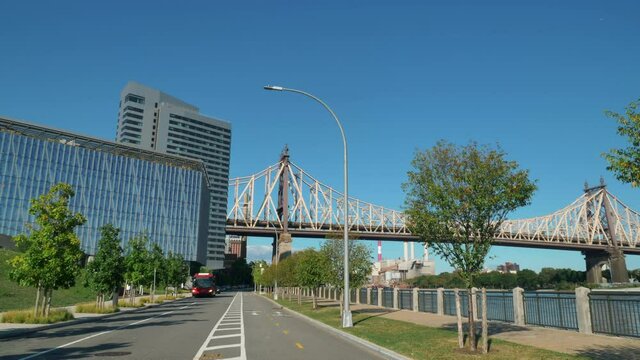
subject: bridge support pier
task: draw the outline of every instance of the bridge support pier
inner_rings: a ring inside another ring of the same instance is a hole
[[[284,232],[279,234],[277,238],[277,245],[275,238],[273,244],[272,259],[273,263],[276,263],[276,253],[278,256],[278,262],[283,260],[291,255],[292,247],[292,238],[290,233]]]
[[[602,265],[605,264],[609,265],[611,274],[611,281],[615,283],[625,283],[629,281],[625,258],[624,255],[620,249],[612,249],[608,251],[583,251],[584,256],[585,255],[587,275],[587,282],[590,283],[598,284],[602,282]]]

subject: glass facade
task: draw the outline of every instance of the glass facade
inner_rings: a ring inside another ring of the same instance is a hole
[[[76,193],[70,204],[73,211],[80,212],[87,218],[87,222],[77,230],[83,251],[88,254],[95,254],[101,226],[110,222],[120,229],[124,247],[130,238],[145,232],[151,241],[159,244],[164,250],[182,254],[189,260],[205,263],[209,202],[207,176],[202,163],[150,152],[100,140],[82,137],[11,120],[0,119],[0,233],[12,236],[26,232],[26,224],[34,221],[28,213],[31,199],[47,192],[54,183],[63,182],[71,184]]]

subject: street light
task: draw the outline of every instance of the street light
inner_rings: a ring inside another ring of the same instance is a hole
[[[342,327],[353,327],[352,318],[349,306],[350,295],[349,290],[349,282],[348,235],[348,214],[349,210],[348,205],[348,168],[347,143],[344,131],[341,123],[336,115],[329,106],[320,99],[315,96],[304,91],[277,86],[264,86],[264,90],[281,91],[286,91],[301,94],[311,98],[320,103],[332,116],[335,120],[340,130],[342,137],[344,149],[344,226],[343,228],[344,232],[343,236],[344,246],[344,280],[343,303]]]
[[[278,301],[278,270],[279,254],[278,233],[276,228],[274,228],[275,236],[276,255],[275,264],[275,273],[274,300]]]

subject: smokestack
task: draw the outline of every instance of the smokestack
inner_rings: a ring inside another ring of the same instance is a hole
[[[424,255],[423,260],[425,263],[429,260],[428,245],[426,242],[424,245]]]
[[[411,242],[410,245],[410,253],[411,255],[410,260],[415,260],[415,251],[414,242]]]
[[[380,239],[378,242],[378,262],[382,262],[382,242]]]

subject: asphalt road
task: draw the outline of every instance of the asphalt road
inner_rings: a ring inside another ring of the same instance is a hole
[[[18,338],[0,339],[0,359],[167,359],[197,359],[202,360],[225,359],[333,359],[380,359],[379,355],[343,339],[291,314],[259,296],[249,293],[223,293],[214,298],[186,299],[135,312],[124,312],[113,317],[41,331]]]

